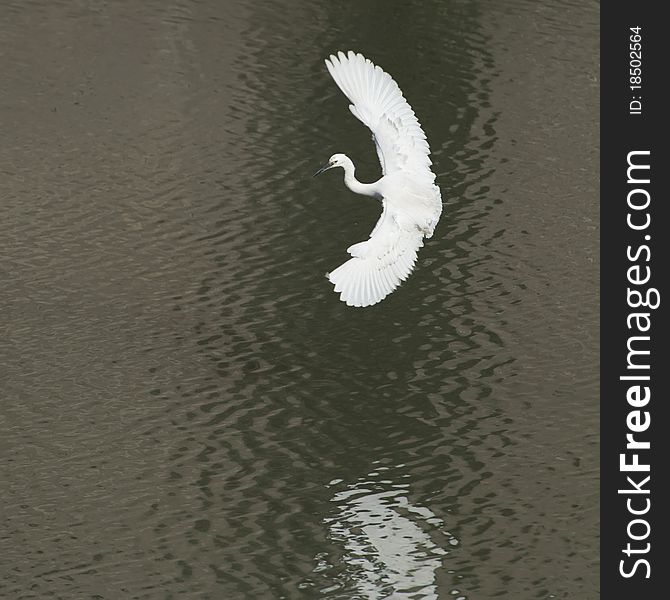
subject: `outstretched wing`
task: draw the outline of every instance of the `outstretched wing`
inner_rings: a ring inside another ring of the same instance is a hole
[[[384,210],[368,240],[351,246],[347,250],[352,257],[328,275],[328,279],[335,285],[335,291],[340,293],[340,299],[349,305],[359,307],[368,306],[378,303],[399,286],[410,274],[414,266],[419,248],[423,245],[423,232],[408,220],[404,219],[384,200]]]
[[[430,169],[431,161],[429,157],[430,150],[424,133],[412,109],[405,99],[399,87],[390,75],[361,55],[350,51],[346,55],[341,52],[326,59],[326,65],[331,75],[339,87],[352,103],[349,107],[352,113],[372,131],[383,174],[404,171],[411,173],[417,179],[427,179],[432,183],[435,177]]]

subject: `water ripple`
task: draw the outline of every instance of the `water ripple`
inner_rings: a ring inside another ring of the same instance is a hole
[[[591,597],[597,588],[597,303],[597,161],[597,5],[512,2],[502,11],[492,3],[412,2],[396,6],[381,29],[376,5],[359,4],[344,13],[337,4],[212,2],[70,3],[36,1],[3,5],[0,32],[8,66],[0,102],[3,215],[0,225],[2,426],[6,517],[0,595],[15,598],[62,597],[142,598],[366,598]],[[344,260],[349,244],[365,239],[378,217],[378,206],[350,194],[333,174],[312,181],[314,169],[337,150],[353,156],[364,180],[380,174],[372,144],[323,68],[322,57],[339,48],[360,49],[394,74],[427,130],[446,209],[434,236],[422,251],[415,274],[375,309],[354,311],[340,303],[323,275]]]

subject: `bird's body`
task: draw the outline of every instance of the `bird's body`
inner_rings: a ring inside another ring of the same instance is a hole
[[[334,167],[343,167],[345,185],[355,193],[374,197],[381,201],[383,208],[382,214],[368,240],[349,247],[350,259],[328,275],[342,301],[352,306],[369,306],[381,301],[408,277],[414,266],[419,248],[423,246],[423,239],[431,237],[442,210],[442,202],[439,188],[434,184],[435,176],[430,169],[429,148],[423,130],[395,81],[386,73],[359,54],[339,52],[337,57],[333,55],[325,62],[334,80],[352,103],[349,108],[354,115],[371,129],[384,176],[374,183],[361,183],[355,177],[355,168],[352,161],[345,155],[336,153],[318,173]]]

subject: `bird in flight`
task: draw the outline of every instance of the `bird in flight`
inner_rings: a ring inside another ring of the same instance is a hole
[[[382,203],[382,214],[367,240],[350,246],[347,250],[351,258],[326,276],[347,305],[361,307],[373,305],[381,301],[399,286],[413,270],[419,248],[423,247],[423,239],[431,237],[442,210],[442,200],[439,188],[434,184],[435,176],[431,170],[430,150],[424,133],[415,114],[392,77],[360,54],[350,51],[345,55],[342,51],[324,61],[332,77],[351,103],[348,109],[371,130],[382,170],[382,177],[374,183],[363,183],[356,180],[354,163],[345,154],[335,154],[313,176],[336,167],[344,168],[344,184],[353,192],[374,197]]]

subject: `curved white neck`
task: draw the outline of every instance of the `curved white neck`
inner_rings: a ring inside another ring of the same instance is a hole
[[[357,180],[355,176],[355,167],[353,162],[349,161],[343,165],[344,173],[344,184],[352,191],[358,194],[376,197],[378,194],[376,183],[363,183]]]

